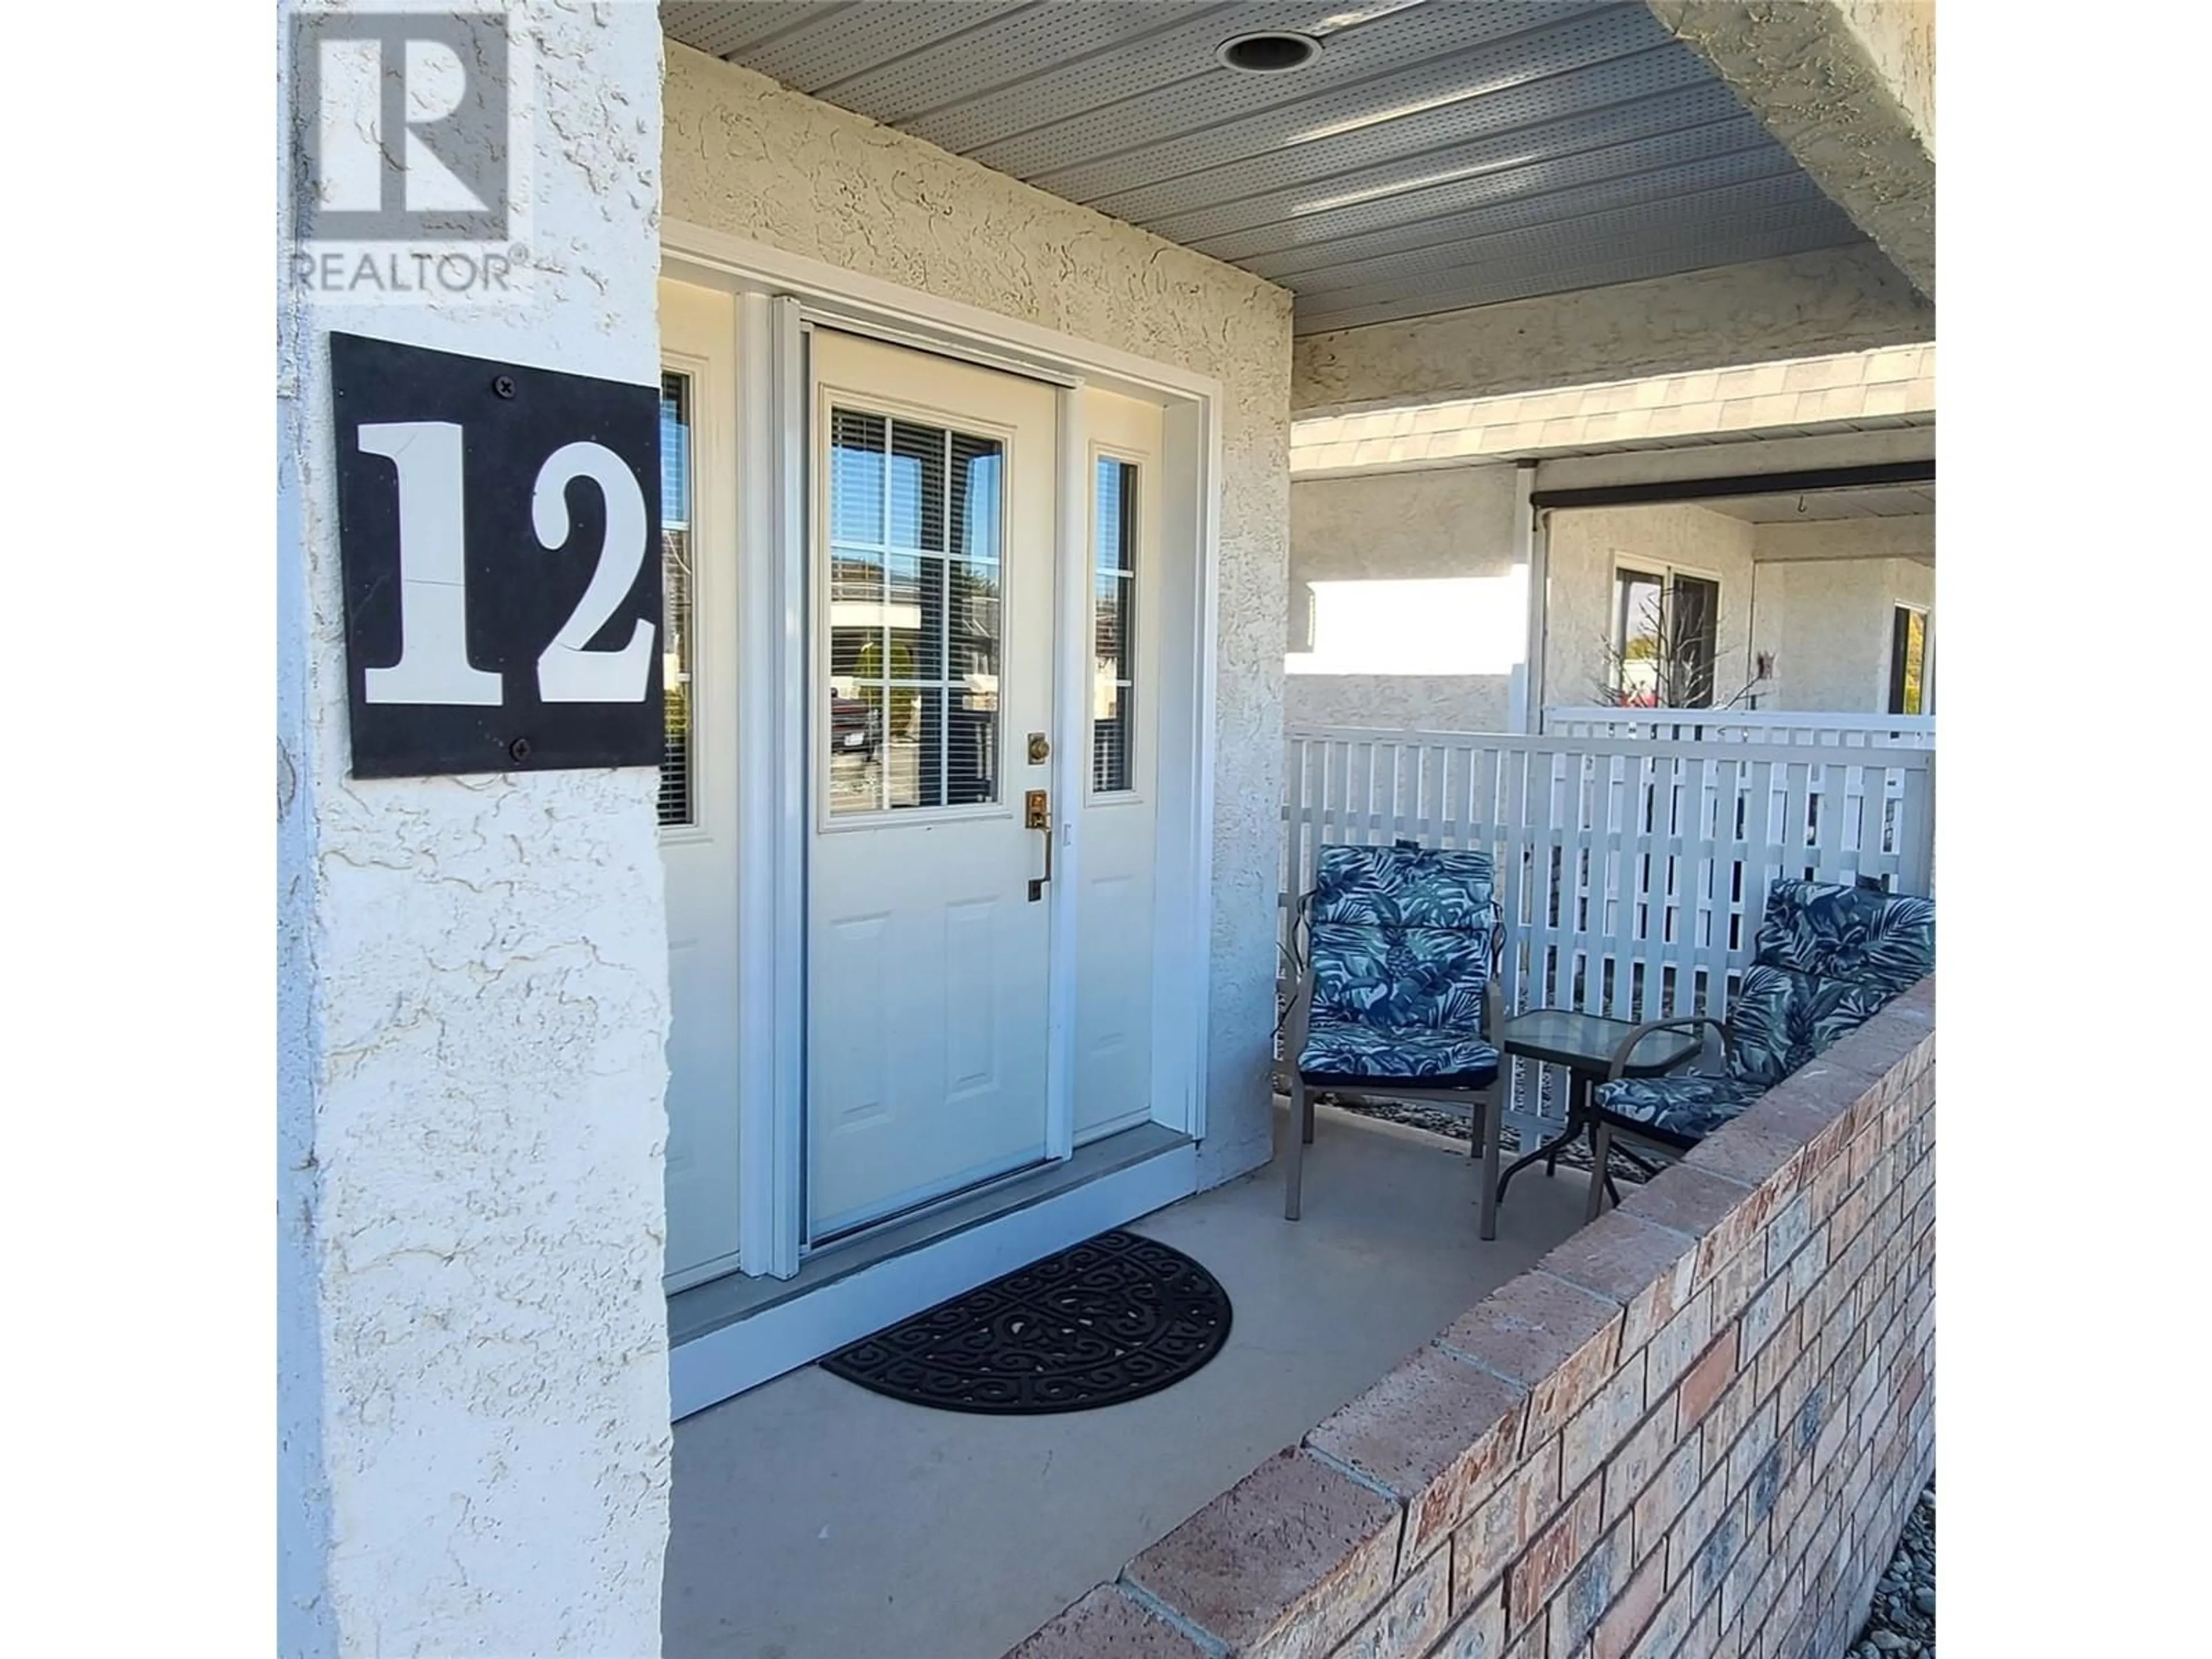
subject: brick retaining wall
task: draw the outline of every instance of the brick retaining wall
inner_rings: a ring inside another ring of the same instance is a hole
[[[1929,979],[1765,1097],[1740,1119],[1468,1312],[1372,1388],[1213,1501],[1018,1646],[1009,1659],[1836,1659],[1855,1637],[1874,1585],[1933,1462],[1934,981]]]

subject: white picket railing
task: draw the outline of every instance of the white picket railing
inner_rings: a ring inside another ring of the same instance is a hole
[[[1709,710],[1674,708],[1644,709],[1589,706],[1547,708],[1542,724],[1547,735],[1595,738],[1655,738],[1669,742],[1740,742],[1850,747],[1935,748],[1935,716],[1740,709]]]
[[[1289,733],[1280,892],[1282,944],[1293,954],[1297,900],[1311,889],[1319,848],[1327,843],[1384,844],[1406,837],[1428,847],[1486,850],[1496,866],[1509,941],[1500,981],[1510,1012],[1555,1006],[1638,1020],[1694,1011],[1724,1015],[1735,981],[1748,962],[1765,895],[1775,878],[1881,879],[1895,892],[1933,891],[1933,748],[1848,744],[1844,751],[1788,743],[1303,728]],[[1564,1116],[1564,1078],[1545,1089],[1532,1066],[1517,1066],[1506,1118],[1520,1134],[1556,1127]]]

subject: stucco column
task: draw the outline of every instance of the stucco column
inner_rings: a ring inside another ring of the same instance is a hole
[[[662,1258],[667,967],[653,773],[647,769],[367,781],[350,777],[328,342],[332,328],[525,365],[655,386],[661,38],[652,5],[533,3],[511,18],[511,65],[535,106],[514,159],[517,201],[528,205],[527,297],[338,298],[295,285],[289,222],[280,227],[279,674],[280,1632],[285,1655],[444,1652],[657,1654],[670,1453]],[[279,9],[280,51],[290,54],[295,6]],[[288,112],[283,149],[293,155],[301,130]]]
[[[1735,0],[1645,0],[1659,21],[1703,56],[1806,171],[1930,301],[1936,295],[1935,210],[1936,207],[1935,0],[1800,0],[1756,7]]]

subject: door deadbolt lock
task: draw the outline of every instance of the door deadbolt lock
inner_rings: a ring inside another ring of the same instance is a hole
[[[1030,764],[1042,764],[1048,759],[1050,753],[1050,744],[1046,734],[1042,732],[1030,732],[1027,738],[1027,758]]]
[[[1042,899],[1043,888],[1052,877],[1053,836],[1048,792],[1040,788],[1025,792],[1024,827],[1042,833],[1044,842],[1044,868],[1042,877],[1031,878],[1028,884],[1028,900],[1033,902]]]

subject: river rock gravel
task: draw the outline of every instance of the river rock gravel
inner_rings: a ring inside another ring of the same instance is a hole
[[[1850,1659],[1935,1659],[1935,1540],[1936,1486],[1932,1480],[1922,1495],[1904,1528],[1895,1553],[1878,1583],[1867,1624],[1849,1651]]]

